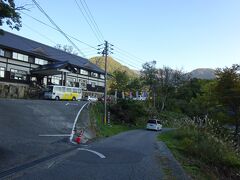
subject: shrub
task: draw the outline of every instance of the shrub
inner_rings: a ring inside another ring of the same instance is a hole
[[[198,128],[191,126],[187,127],[182,127],[173,131],[167,132],[165,136],[163,133],[163,139],[160,134],[160,139],[166,142],[173,151],[177,151],[182,153],[186,157],[192,160],[193,158],[196,162],[200,161],[201,162],[212,170],[216,174],[222,178],[229,178],[235,179],[239,178],[240,164],[240,158],[235,151],[229,144],[229,143],[218,138],[211,134],[204,128]],[[169,145],[171,141],[170,146]],[[201,166],[201,164],[198,165]]]
[[[110,106],[110,111],[113,117],[113,120],[116,122],[121,123],[125,123],[135,125],[139,124],[142,120],[148,116],[148,113],[145,107],[144,102],[137,101],[121,100],[122,101],[118,101],[118,103]]]

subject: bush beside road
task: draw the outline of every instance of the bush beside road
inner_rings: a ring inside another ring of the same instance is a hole
[[[209,133],[203,129],[197,129],[193,127],[181,127],[181,128],[166,132],[158,136],[158,140],[165,142],[174,155],[176,159],[180,162],[186,171],[190,174],[193,179],[239,179],[240,165],[240,158],[231,146],[229,146],[227,142],[222,141],[221,139],[217,138]]]

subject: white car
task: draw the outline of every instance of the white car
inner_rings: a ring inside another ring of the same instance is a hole
[[[147,98],[143,96],[138,95],[140,96],[136,97],[134,97],[133,100],[145,101]]]
[[[148,121],[146,127],[146,129],[151,130],[156,130],[157,131],[162,130],[162,125],[159,120],[155,119],[152,119]]]
[[[86,96],[85,95],[84,100],[95,102],[99,100],[95,97],[90,96]]]

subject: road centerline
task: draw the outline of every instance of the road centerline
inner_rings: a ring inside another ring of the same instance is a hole
[[[75,131],[74,133],[74,129],[76,125],[78,118],[80,114],[83,109],[89,102],[88,102],[84,104],[81,108],[77,114],[76,119],[75,117],[74,123],[72,129],[71,135],[70,138],[70,142],[73,143],[73,141],[72,141]]]
[[[83,151],[87,151],[95,154],[101,158],[104,159],[107,157],[102,154],[96,151],[84,148],[78,148],[78,150]]]

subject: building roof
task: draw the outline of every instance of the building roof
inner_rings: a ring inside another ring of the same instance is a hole
[[[77,71],[78,70],[71,65],[71,64],[66,61],[67,62],[59,62],[52,64],[48,64],[40,66],[38,68],[31,70],[31,74],[38,74],[51,75],[62,74],[62,72],[72,72],[76,73]]]
[[[35,41],[10,33],[6,31],[4,31],[4,35],[0,35],[0,46],[4,46],[4,47],[20,51],[20,52],[34,55],[37,57],[49,59],[60,62],[67,62],[73,65],[75,65],[85,69],[101,73],[102,73],[106,72],[104,71],[94,64],[89,61],[88,59],[75,55],[66,52],[44,44]]]

